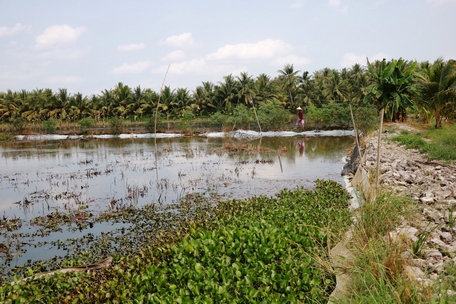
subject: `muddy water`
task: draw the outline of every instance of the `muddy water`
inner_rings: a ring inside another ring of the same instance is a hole
[[[120,210],[129,206],[140,207],[149,204],[167,205],[181,201],[189,194],[200,193],[205,196],[221,196],[225,198],[246,198],[255,195],[273,195],[281,189],[299,186],[313,187],[315,179],[330,179],[343,183],[340,174],[344,158],[353,143],[353,136],[305,136],[300,135],[240,139],[223,137],[157,138],[156,155],[154,138],[125,138],[80,140],[26,140],[0,144],[0,261],[4,269],[23,264],[28,260],[44,260],[64,253],[54,242],[91,235],[99,235],[122,226],[118,224],[99,223],[94,225],[69,227],[44,234],[41,223],[48,222],[57,215],[66,216],[76,222],[84,221],[104,212]],[[43,241],[47,246],[35,246]]]

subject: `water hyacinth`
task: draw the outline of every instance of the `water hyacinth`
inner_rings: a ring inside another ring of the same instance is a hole
[[[317,180],[315,190],[295,189],[284,189],[274,197],[260,196],[242,200],[211,201],[201,196],[187,199],[184,204],[178,204],[164,208],[150,207],[139,212],[125,212],[114,220],[121,221],[131,216],[136,217],[140,229],[133,224],[117,236],[132,240],[133,250],[118,249],[112,251],[110,237],[101,237],[94,242],[108,251],[116,252],[112,267],[88,274],[62,274],[33,281],[19,283],[13,286],[6,284],[0,288],[0,298],[1,302],[22,301],[82,302],[100,303],[133,302],[166,303],[215,302],[219,303],[262,302],[325,302],[335,285],[334,275],[322,262],[328,255],[327,246],[338,238],[333,231],[350,225],[350,214],[348,210],[348,193],[337,182]],[[156,228],[147,230],[149,223]],[[170,218],[167,222],[162,222],[163,218]]]

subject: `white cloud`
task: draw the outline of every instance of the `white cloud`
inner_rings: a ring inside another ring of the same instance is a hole
[[[234,74],[240,71],[244,71],[247,69],[243,66],[242,70],[239,66],[235,66],[231,64],[222,64],[215,62],[207,61],[203,58],[195,58],[195,59],[169,64],[169,68],[168,74],[179,75],[204,75],[205,77],[209,75],[217,75],[215,76],[223,75]],[[168,65],[163,65],[158,67],[151,70],[151,74],[156,74],[165,75],[168,68]]]
[[[201,71],[209,69],[207,63],[204,59],[200,58],[196,58],[189,61],[184,61],[176,63],[170,64],[168,74],[187,74],[189,73],[196,74]],[[154,74],[164,74],[169,66],[165,65],[154,69],[151,72]]]
[[[296,1],[291,4],[291,8],[295,8],[297,9],[302,7],[303,6],[303,2],[299,1]]]
[[[35,47],[36,50],[42,50],[56,48],[60,47],[74,44],[86,29],[84,27],[72,28],[71,26],[64,24],[66,25],[56,25],[46,28],[44,32],[40,35],[36,37],[35,42],[36,42]]]
[[[138,63],[130,64],[126,64],[126,63],[121,66],[114,69],[112,71],[113,74],[131,74],[140,73],[147,69],[149,66],[150,68],[151,62],[149,61],[143,61]]]
[[[69,84],[78,83],[82,82],[82,81],[81,77],[77,76],[52,76],[54,77],[49,77],[45,78],[45,82],[47,83],[54,84]]]
[[[134,51],[138,50],[145,49],[145,47],[144,43],[140,43],[136,44],[130,44],[120,45],[116,48],[120,51]]]
[[[353,66],[353,65],[357,63],[364,66],[367,65],[367,58],[371,63],[377,60],[383,60],[383,58],[387,59],[390,57],[386,54],[380,52],[368,58],[368,56],[362,55],[357,55],[354,53],[348,53],[344,55],[341,61],[341,67],[344,68],[349,68]]]
[[[5,26],[0,27],[0,37],[4,36],[13,35],[28,27],[23,25],[20,23],[16,23],[14,27],[10,28],[9,28]]]
[[[369,61],[372,62],[378,60],[382,60],[384,59],[389,60],[390,58],[390,56],[384,53],[378,53],[374,55],[369,58]]]
[[[282,66],[286,64],[292,64],[295,66],[303,66],[308,65],[312,62],[311,61],[309,58],[301,57],[294,55],[288,55],[288,56],[277,58],[274,63],[278,65]]]
[[[185,53],[181,50],[176,50],[178,51],[174,51],[168,54],[164,57],[161,60],[161,61],[166,62],[172,62],[174,61],[183,59],[185,57]]]
[[[193,45],[194,42],[191,33],[184,33],[180,35],[176,35],[168,37],[163,43],[161,40],[160,44],[162,44],[173,47],[182,47],[189,46]]]
[[[232,45],[226,45],[220,48],[215,52],[211,54],[207,55],[207,59],[212,60],[239,59],[261,59],[272,58],[280,55],[289,53],[293,49],[291,45],[280,40],[267,39],[256,43],[247,44],[249,43],[244,43]]]
[[[3,85],[11,81],[23,81],[31,79],[37,76],[37,73],[33,72],[34,71],[27,70],[27,72],[22,73],[22,72],[15,69],[13,70],[15,71],[9,70],[4,66],[0,66],[0,81],[4,82]]]
[[[367,61],[366,60],[367,56],[363,55],[357,55],[354,53],[348,53],[344,55],[341,61],[341,67],[344,68],[349,68],[353,66],[353,65],[357,63],[362,65],[366,65]]]
[[[328,5],[333,8],[339,8],[341,4],[341,0],[329,0]],[[343,8],[339,10],[341,12],[339,13],[346,14],[348,11],[348,6],[344,6]]]
[[[53,60],[56,59],[73,59],[81,57],[89,51],[89,49],[82,49],[63,48],[59,48],[55,49],[45,50],[34,55],[31,56],[42,60],[45,59]]]
[[[436,5],[440,5],[448,3],[456,2],[456,0],[426,0],[427,3],[435,4]]]
[[[341,1],[339,0],[329,0],[328,2],[329,6],[334,7],[338,7],[340,5]]]

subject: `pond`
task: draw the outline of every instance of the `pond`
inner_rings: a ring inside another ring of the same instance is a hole
[[[353,145],[353,131],[307,132],[266,132],[261,138],[255,132],[239,131],[231,134],[211,133],[196,137],[183,137],[178,134],[136,135],[123,135],[113,138],[106,136],[96,138],[23,137],[16,141],[0,144],[0,266],[3,273],[14,268],[71,254],[76,255],[74,246],[70,246],[77,239],[95,239],[108,234],[118,234],[126,229],[132,229],[133,224],[125,221],[98,221],[104,214],[116,212],[133,207],[137,209],[152,205],[163,206],[179,203],[195,193],[213,199],[239,199],[262,195],[273,195],[283,188],[313,187],[315,179],[331,179],[343,184],[343,178],[340,173],[348,151]],[[59,221],[67,222],[66,226],[49,224]]]

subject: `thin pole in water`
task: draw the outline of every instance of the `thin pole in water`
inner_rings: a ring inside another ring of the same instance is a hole
[[[166,77],[168,73],[170,66],[170,64],[169,64],[163,79],[162,85],[160,91],[159,99],[158,100],[156,109],[155,113],[154,128],[154,148],[155,160],[156,176],[157,184],[158,182],[158,163],[157,140],[157,124],[158,110],[164,85]]]

